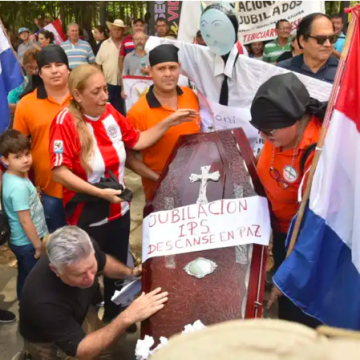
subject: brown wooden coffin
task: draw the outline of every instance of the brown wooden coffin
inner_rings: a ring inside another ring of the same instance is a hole
[[[234,319],[261,317],[265,276],[266,248],[258,245],[248,245],[239,247],[231,247],[148,259],[143,265],[142,290],[148,292],[158,287],[169,292],[169,300],[164,309],[142,323],[142,336],[150,335],[157,339],[161,336],[169,337],[182,331],[184,326],[199,319],[206,325],[212,324]],[[207,198],[209,202],[221,199],[248,197],[256,194],[264,196],[264,191],[257,176],[255,160],[248,141],[242,129],[236,129],[218,132],[189,135],[180,138],[158,182],[153,196],[144,209],[144,217],[154,212],[171,209],[196,203],[199,193],[200,182],[190,183],[189,178],[191,174],[199,174],[202,166],[211,165],[210,172],[219,171],[221,175],[217,182],[210,181],[207,186]],[[201,279],[188,275],[184,270],[185,265],[201,256],[215,262],[219,267],[214,272]]]

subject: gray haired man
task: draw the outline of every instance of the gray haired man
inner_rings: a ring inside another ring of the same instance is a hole
[[[158,289],[146,295],[144,293],[108,325],[84,330],[85,317],[89,318],[89,310],[98,285],[97,276],[101,273],[108,277],[118,279],[141,274],[141,265],[133,270],[100,251],[96,243],[91,241],[87,233],[77,227],[70,226],[59,229],[52,234],[46,244],[47,255],[40,259],[27,278],[20,302],[20,318],[19,325],[20,333],[24,339],[24,357],[34,360],[69,360],[75,358],[80,360],[101,359],[110,348],[131,324],[144,320],[164,307],[168,294]]]

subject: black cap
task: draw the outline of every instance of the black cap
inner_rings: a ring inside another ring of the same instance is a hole
[[[287,74],[276,75],[272,77],[260,86],[255,96],[251,106],[251,112],[252,118],[251,122],[256,128],[269,129],[278,129],[291,126],[303,117],[311,101],[309,93],[304,85],[294,73],[285,73]]]
[[[53,63],[63,63],[69,68],[68,58],[64,50],[59,46],[54,44],[50,44],[42,49],[37,55],[37,62],[39,70],[40,71],[42,67],[48,64]]]
[[[178,53],[179,49],[175,46],[171,44],[163,44],[156,47],[152,50],[149,53],[149,60],[150,66],[154,66],[161,63],[168,62],[179,62],[178,57]]]

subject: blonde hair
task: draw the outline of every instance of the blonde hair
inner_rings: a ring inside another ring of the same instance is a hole
[[[68,109],[74,117],[76,129],[80,139],[81,147],[81,165],[88,174],[92,172],[92,168],[89,164],[89,160],[93,152],[93,138],[88,127],[80,104],[72,96]],[[70,94],[73,96],[74,89],[81,93],[83,92],[87,85],[88,80],[94,75],[101,72],[96,66],[85,64],[78,66],[72,70],[68,79],[68,83]]]

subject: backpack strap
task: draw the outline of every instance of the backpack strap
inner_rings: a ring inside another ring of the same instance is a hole
[[[300,161],[300,165],[301,173],[304,173],[305,167],[306,162],[310,155],[315,151],[317,144],[318,143],[312,143],[305,149],[301,157]]]

